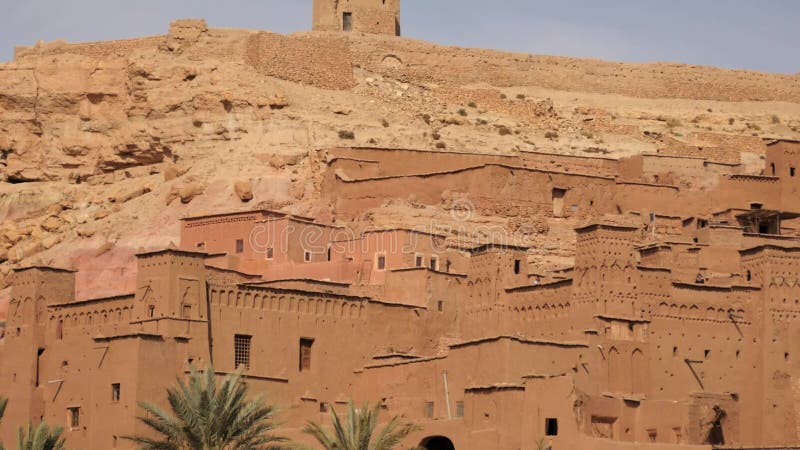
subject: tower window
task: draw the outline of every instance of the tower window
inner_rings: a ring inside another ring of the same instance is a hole
[[[237,239],[235,245],[235,250],[236,254],[240,254],[243,253],[244,249],[244,243],[243,239]]]
[[[155,306],[153,305],[149,305],[148,307],[148,311],[147,313],[149,318],[153,318],[155,315]]]
[[[435,256],[431,256],[430,259],[430,270],[436,271],[437,269],[438,271],[438,258]]]
[[[343,31],[350,31],[352,30],[353,20],[352,12],[344,12],[343,15]]]
[[[789,172],[791,177],[794,177],[796,173],[796,171],[795,167],[790,167]]]
[[[515,260],[514,263],[514,273],[516,274],[520,274],[521,268],[521,260]]]
[[[235,369],[243,368],[246,370],[250,370],[250,350],[252,337],[248,335],[235,335],[234,339],[235,361]]]
[[[384,255],[378,255],[377,260],[377,269],[380,270],[385,270],[386,266],[386,256]]]
[[[304,252],[304,261],[306,262],[310,262],[312,258],[311,257],[311,252],[307,250],[305,251]]]
[[[68,410],[68,422],[71,429],[76,429],[80,427],[80,407],[69,407]]]
[[[433,418],[434,412],[434,402],[430,401],[429,401],[425,403],[425,418]]]
[[[455,416],[459,418],[464,417],[464,402],[462,401],[457,401],[456,404],[456,409]]]
[[[274,258],[274,248],[267,248],[266,253],[266,259],[270,260]]]
[[[119,402],[121,397],[121,387],[120,383],[113,383],[111,386],[111,401],[114,402]]]
[[[423,267],[423,256],[421,255],[416,255],[415,258],[415,267],[419,267],[417,268]]]
[[[313,339],[303,338],[300,339],[299,356],[299,371],[307,371],[311,369],[311,352],[314,341]]]
[[[56,338],[59,340],[63,339],[63,320],[59,319],[56,330]]]
[[[547,436],[558,436],[558,420],[555,418],[547,418],[545,421],[545,431]]]
[[[443,312],[444,310],[444,302],[442,301],[438,301],[437,304],[437,308],[438,312]]]
[[[183,304],[185,305],[182,305],[182,318],[191,318],[191,314],[192,306],[187,304]]]

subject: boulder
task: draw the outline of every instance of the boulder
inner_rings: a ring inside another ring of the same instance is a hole
[[[236,193],[240,200],[244,202],[248,202],[253,199],[254,195],[253,194],[252,185],[250,181],[237,181],[234,185],[234,189]]]
[[[197,182],[190,182],[181,187],[178,191],[178,195],[181,200],[181,202],[185,204],[191,202],[194,197],[201,195],[204,191],[204,186]]]

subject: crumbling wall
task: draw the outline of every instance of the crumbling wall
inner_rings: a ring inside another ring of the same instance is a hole
[[[355,83],[353,76],[350,50],[347,39],[343,36],[299,34],[286,36],[274,33],[260,32],[248,37],[245,50],[245,61],[256,69],[261,74],[327,89],[343,90],[353,87]]]

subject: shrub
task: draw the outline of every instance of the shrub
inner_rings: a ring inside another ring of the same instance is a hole
[[[508,127],[504,126],[500,126],[498,129],[498,133],[502,136],[504,136],[512,134],[511,130]]]
[[[340,130],[338,133],[339,138],[342,139],[348,139],[350,140],[355,139],[355,135],[353,131],[345,130]]]
[[[430,114],[426,114],[428,113],[422,115],[423,122],[424,120],[426,124],[430,125],[431,121],[431,117]]]
[[[588,130],[581,130],[580,134],[584,137],[588,139],[592,139],[594,136],[592,132]]]
[[[680,127],[682,124],[680,120],[676,118],[669,118],[667,119],[666,120],[666,126],[671,129],[673,128]]]
[[[780,118],[776,115],[772,115],[771,118],[771,123],[773,124],[777,124],[781,123],[781,122]]]
[[[445,142],[441,141],[438,141],[435,145],[436,148],[439,149],[445,149],[446,147],[446,146]]]
[[[507,99],[507,95],[503,93],[501,93],[500,98],[503,99]]]
[[[462,108],[458,110],[458,114],[462,116],[467,116],[467,111],[463,108]]]
[[[728,123],[729,125],[733,125],[735,121],[735,119],[731,117],[731,118],[728,119]]]
[[[520,100],[524,100],[526,98],[525,94],[517,94],[516,98]]]
[[[381,123],[383,127],[388,128],[390,125],[387,119],[382,119]]]
[[[441,137],[441,135],[437,132],[433,132],[432,135],[433,140],[439,140]]]
[[[559,137],[558,133],[555,131],[549,131],[545,133],[545,138],[552,140],[557,140]]]
[[[472,101],[471,100],[468,104],[468,107],[472,108],[476,108],[477,106],[476,102]]]

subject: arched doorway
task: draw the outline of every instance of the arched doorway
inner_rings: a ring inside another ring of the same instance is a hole
[[[419,447],[429,450],[455,450],[454,445],[450,439],[444,436],[431,436],[433,437],[428,437],[422,440]]]

